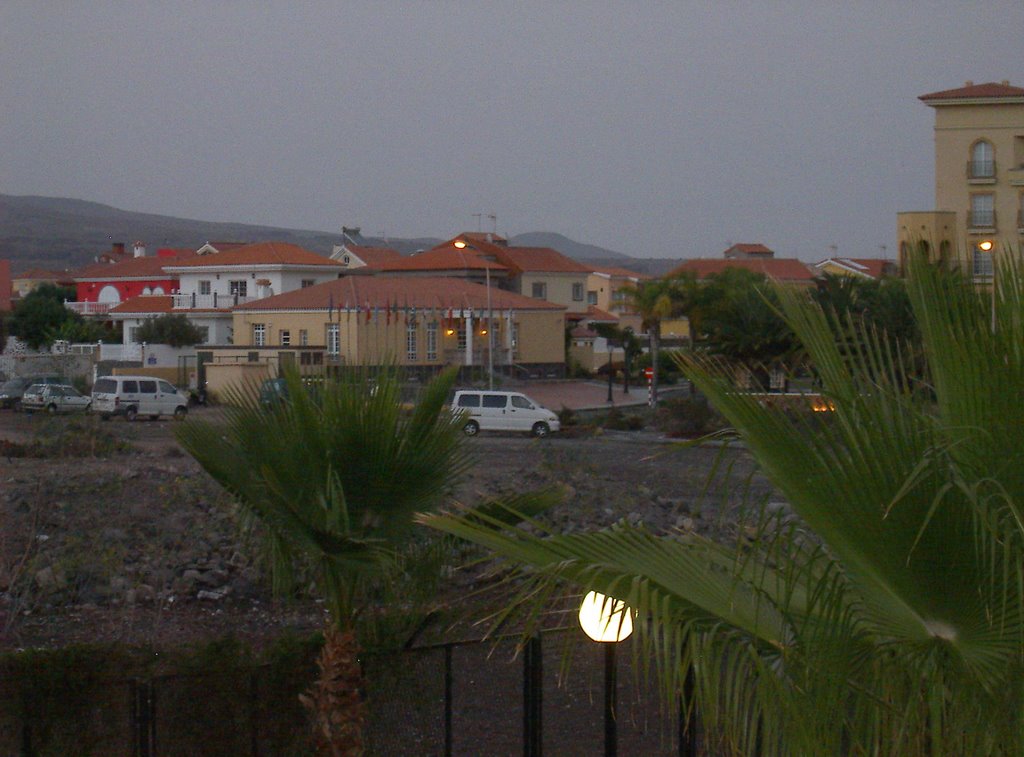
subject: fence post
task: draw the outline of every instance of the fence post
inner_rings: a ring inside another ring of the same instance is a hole
[[[684,680],[682,695],[680,699],[679,716],[678,751],[679,757],[697,757],[697,712],[696,707],[693,703],[694,695],[694,671],[690,667]],[[686,717],[689,709],[690,716]]]
[[[155,706],[153,685],[152,681],[142,682],[136,680],[132,682],[131,713],[131,723],[133,734],[134,750],[138,757],[154,757],[155,751],[155,723],[154,710]]]
[[[524,746],[524,757],[542,757],[542,691],[543,675],[541,638],[536,634],[527,641],[524,652],[523,688]]]
[[[258,730],[259,720],[258,714],[259,694],[258,668],[250,671],[249,692],[249,714],[250,718],[251,752],[254,757],[258,757],[259,753],[259,734]]]
[[[29,697],[27,691],[23,690],[22,695],[22,719],[21,740],[20,757],[33,757],[32,737],[31,728],[33,714],[30,710],[29,703]]]
[[[452,644],[448,643],[444,647],[444,757],[451,757],[453,753],[453,743],[452,720],[453,704],[452,700],[453,690]]]

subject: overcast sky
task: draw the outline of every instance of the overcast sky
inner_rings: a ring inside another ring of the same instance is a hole
[[[139,2],[7,0],[0,5],[0,193],[81,198],[131,210],[199,219],[325,230],[361,225],[365,234],[446,237],[477,226],[473,213],[496,214],[498,232],[553,231],[640,257],[716,257],[731,242],[765,242],[781,256],[820,260],[834,243],[845,257],[893,256],[896,211],[933,208],[933,113],[917,96],[974,82],[1009,80],[1024,87],[1024,1],[942,2],[671,3],[573,2]]]

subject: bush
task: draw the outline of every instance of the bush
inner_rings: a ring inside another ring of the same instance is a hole
[[[627,414],[617,407],[612,407],[607,414],[602,425],[605,429],[614,430],[635,431],[640,430],[645,426],[643,418],[637,415]]]
[[[655,420],[656,426],[669,436],[676,438],[690,438],[702,436],[725,427],[725,420],[712,408],[703,396],[668,399],[661,403],[657,411]]]
[[[578,425],[578,418],[576,413],[574,410],[563,405],[561,409],[557,414],[562,428]]]

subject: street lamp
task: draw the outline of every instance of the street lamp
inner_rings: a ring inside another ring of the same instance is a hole
[[[633,628],[633,617],[634,611],[622,602],[591,590],[584,598],[579,611],[579,622],[585,633],[593,640],[604,644],[604,695],[605,757],[616,757],[617,752],[616,689],[617,685],[616,662],[616,644],[631,635]]]
[[[994,244],[992,240],[985,239],[979,242],[977,246],[980,251],[989,254],[990,258],[991,272],[991,280],[990,284],[991,292],[991,330],[994,335],[996,331],[996,267],[994,257]]]

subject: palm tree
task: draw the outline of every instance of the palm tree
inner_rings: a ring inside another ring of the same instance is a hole
[[[177,432],[182,446],[235,498],[244,513],[262,528],[272,560],[275,588],[287,586],[296,565],[313,576],[331,617],[319,661],[320,678],[303,700],[314,716],[318,754],[353,756],[364,754],[362,731],[365,716],[356,622],[376,582],[387,574],[403,544],[409,541],[413,513],[437,507],[468,463],[460,451],[463,435],[444,408],[457,374],[450,369],[425,387],[414,409],[404,409],[396,370],[386,369],[371,383],[360,379],[329,381],[323,387],[305,388],[296,374],[287,375],[287,400],[265,407],[251,387],[230,393],[225,425],[190,421]]]
[[[659,354],[661,335],[661,325],[663,320],[692,314],[696,304],[697,294],[696,276],[689,271],[673,278],[657,279],[642,282],[635,287],[625,290],[628,295],[628,307],[640,315],[643,328],[648,332],[652,365],[651,404],[656,405],[658,397],[658,386]]]
[[[729,420],[799,518],[766,518],[756,539],[730,546],[694,536],[658,537],[625,523],[604,532],[563,536],[473,519],[434,515],[423,519],[432,526],[474,540],[531,569],[532,582],[564,581],[621,599],[637,610],[637,623],[662,673],[666,693],[677,696],[691,675],[693,699],[685,704],[699,710],[715,753],[778,755],[1012,755],[1024,753],[1024,407],[1019,398],[1024,382],[1024,278],[1016,265],[1007,262],[999,270],[993,330],[989,300],[968,282],[916,260],[907,286],[926,354],[929,392],[922,392],[901,368],[904,357],[870,328],[858,335],[869,348],[852,356],[838,348],[826,314],[804,295],[779,289],[781,307],[821,376],[833,412],[797,414],[762,405],[748,395],[735,392],[720,358],[694,354],[680,358],[686,372]]]

